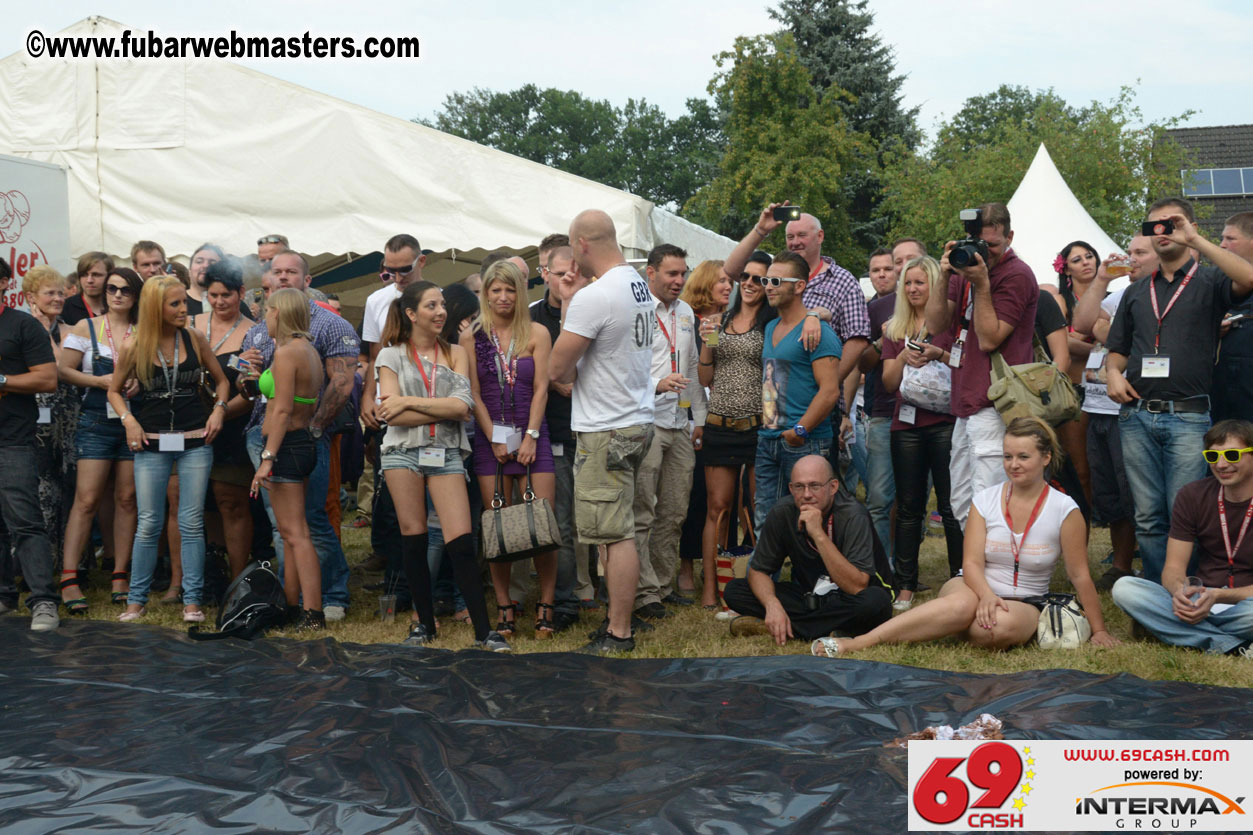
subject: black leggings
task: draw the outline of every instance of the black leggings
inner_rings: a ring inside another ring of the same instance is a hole
[[[950,463],[952,423],[942,423],[924,427],[891,431],[891,450],[896,493],[895,570],[898,586],[903,590],[916,591],[918,583],[918,561],[920,546],[923,537],[925,512],[928,495],[928,471],[934,484],[938,510],[943,520],[950,576],[956,576],[962,565],[963,533],[951,510]]]

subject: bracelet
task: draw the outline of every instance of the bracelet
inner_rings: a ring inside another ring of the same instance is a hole
[[[225,410],[227,409],[227,402],[222,400],[217,400],[214,405],[214,409],[220,407]]]
[[[763,232],[755,225],[753,230],[759,237],[763,238],[768,237],[768,233]]]
[[[704,362],[703,360],[699,360],[698,363],[701,366],[711,367],[716,364],[713,362]]]

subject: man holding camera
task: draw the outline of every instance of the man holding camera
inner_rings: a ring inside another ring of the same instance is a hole
[[[1229,309],[1253,293],[1253,264],[1205,239],[1196,229],[1192,204],[1183,198],[1166,198],[1151,205],[1142,233],[1150,237],[1161,264],[1151,276],[1128,287],[1108,331],[1108,396],[1120,405],[1120,432],[1145,580],[1161,582],[1172,508],[1181,487],[1205,476],[1205,463],[1199,454],[1210,423],[1210,398],[1220,323]],[[1201,267],[1192,250],[1212,262],[1213,267]]]
[[[961,211],[968,238],[947,243],[940,263],[942,274],[949,277],[948,294],[931,293],[926,308],[926,325],[932,335],[949,331],[954,339],[950,362],[952,369],[952,412],[957,418],[953,433],[950,462],[952,510],[964,529],[974,493],[1003,481],[1002,450],[1004,423],[988,396],[992,353],[999,351],[1009,365],[1029,363],[1033,355],[1033,334],[1039,290],[1032,270],[1009,249],[1013,239],[1009,210],[1003,203],[987,203],[977,209]]]

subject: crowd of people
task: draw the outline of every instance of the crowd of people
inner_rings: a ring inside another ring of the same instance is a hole
[[[1154,203],[1124,256],[1075,241],[1058,252],[1055,276],[1040,278],[1014,252],[1010,211],[1000,202],[979,206],[971,240],[949,242],[935,258],[918,239],[904,238],[869,255],[870,301],[853,274],[822,253],[822,222],[785,202],[770,205],[725,260],[691,264],[680,246],[656,245],[640,270],[623,256],[610,216],[590,209],[538,244],[542,297],[528,305],[529,265],[504,251],[490,254],[471,278],[443,288],[422,278],[428,260],[415,235],[397,234],[384,243],[379,278],[358,327],[312,285],[308,262],[279,234],[259,239],[260,292],[245,290],[243,261],[206,242],[182,270],[151,240],[136,243],[129,268],[96,251],[82,256],[68,279],[46,265],[28,271],[21,287],[32,313],[0,309],[0,537],[0,611],[16,610],[20,576],[35,631],[87,610],[85,564],[99,548],[120,622],[142,621],[158,587],[191,624],[204,621],[214,559],[233,577],[271,549],[281,568],[291,626],[318,631],[347,615],[349,569],[340,538],[340,486],[358,475],[356,526],[369,526],[377,585],[412,611],[403,644],[439,645],[437,615],[471,624],[477,647],[504,652],[523,630],[542,640],[574,626],[586,610],[608,609],[586,652],[624,652],[677,606],[701,606],[736,634],[811,641],[814,655],[845,656],[878,644],[962,636],[978,646],[1003,649],[1030,641],[1059,558],[1099,646],[1117,645],[1102,619],[1099,594],[1109,593],[1141,629],[1168,643],[1237,654],[1253,641],[1253,349],[1253,212],[1229,217],[1218,245],[1199,233],[1191,204],[1175,197]],[[1050,362],[1072,383],[1082,412],[1055,425],[1035,415],[1006,419],[988,394],[994,367]],[[552,509],[561,541],[523,560],[482,562],[480,512],[530,501]],[[921,604],[920,555],[932,492],[949,575],[935,598]],[[1087,566],[1092,525],[1110,528],[1110,568],[1094,581]],[[719,577],[724,556],[744,543],[752,549],[743,578]],[[771,256],[759,247],[783,223],[786,249]],[[534,597],[534,620],[524,626],[524,602]]]

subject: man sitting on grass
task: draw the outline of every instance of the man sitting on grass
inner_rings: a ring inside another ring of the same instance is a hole
[[[770,634],[781,647],[790,637],[808,641],[837,632],[846,635],[860,635],[886,621],[891,614],[892,590],[883,578],[891,576],[882,547],[876,542],[868,510],[842,490],[827,459],[816,454],[800,458],[792,469],[789,486],[791,495],[780,500],[767,514],[745,578],[728,582],[723,597],[730,608],[742,615],[731,622],[731,635]],[[787,558],[791,560],[791,581],[773,581]]]
[[[1249,535],[1253,513],[1253,422],[1232,419],[1218,422],[1204,436],[1204,455],[1214,477],[1190,482],[1181,488],[1174,503],[1161,585],[1139,577],[1121,577],[1113,587],[1113,599],[1133,620],[1167,644],[1198,648],[1214,654],[1238,654],[1253,658],[1253,552],[1253,536]],[[1188,572],[1196,545],[1196,568]]]

